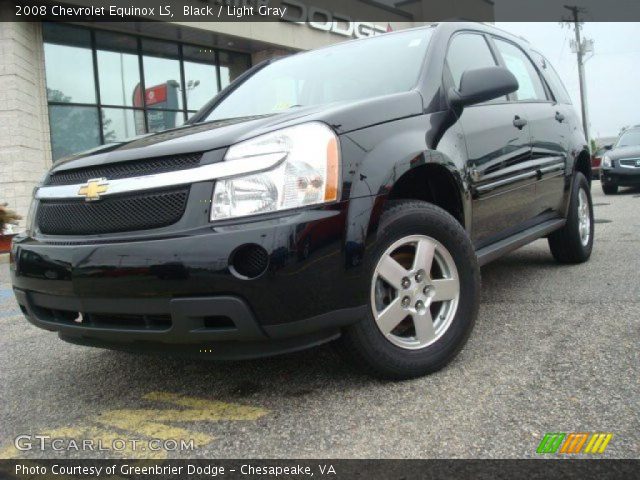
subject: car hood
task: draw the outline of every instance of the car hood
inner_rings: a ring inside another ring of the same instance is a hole
[[[603,154],[614,160],[629,158],[640,158],[640,146],[627,146],[613,149],[608,151]]]
[[[353,102],[297,108],[273,115],[246,117],[191,124],[157,133],[140,136],[123,142],[109,144],[68,157],[56,163],[52,170],[54,172],[125,161],[207,151],[224,148],[236,143],[268,132],[306,122],[317,121],[327,123],[339,134],[398,119],[421,114],[423,110],[422,97],[416,90],[402,93]]]

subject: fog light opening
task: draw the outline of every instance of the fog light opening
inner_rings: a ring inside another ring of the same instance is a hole
[[[246,244],[236,249],[231,255],[229,261],[229,269],[233,275],[240,279],[247,280],[258,278],[267,270],[269,262],[269,256],[267,251],[262,247],[256,244]]]

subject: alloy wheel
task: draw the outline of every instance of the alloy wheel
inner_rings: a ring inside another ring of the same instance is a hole
[[[587,246],[589,244],[591,233],[591,219],[587,192],[582,188],[580,188],[578,196],[578,226],[581,242],[583,246]]]
[[[388,341],[401,348],[414,350],[424,348],[434,343],[443,336],[450,326],[456,313],[460,295],[460,283],[457,269],[453,258],[447,249],[438,241],[430,237],[422,235],[411,235],[403,238],[393,243],[382,255],[374,272],[371,288],[371,306],[376,324]]]

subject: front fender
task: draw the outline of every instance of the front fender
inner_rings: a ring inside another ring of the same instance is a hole
[[[431,114],[402,119],[341,135],[342,157],[349,160],[343,167],[347,191],[345,195],[349,200],[345,240],[345,255],[346,267],[356,273],[366,258],[366,253],[375,245],[379,221],[393,186],[404,174],[424,165],[435,164],[446,168],[453,178],[461,196],[465,226],[471,225],[471,197],[466,176],[466,145],[461,131],[455,125],[440,136],[437,149],[429,148],[426,142],[438,121]]]

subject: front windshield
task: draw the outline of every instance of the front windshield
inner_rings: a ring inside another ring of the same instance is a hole
[[[351,42],[295,55],[278,60],[258,71],[228,95],[203,121],[208,121],[249,116],[273,114],[292,108],[358,100],[407,91],[416,86],[420,69],[423,63],[428,43],[433,29],[419,29],[398,33],[381,35],[367,40]]]
[[[617,148],[631,146],[640,146],[640,130],[629,130],[621,135],[616,145]]]

